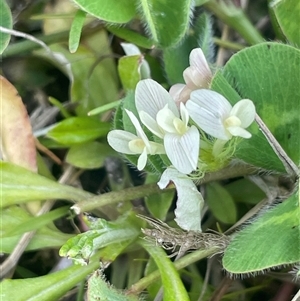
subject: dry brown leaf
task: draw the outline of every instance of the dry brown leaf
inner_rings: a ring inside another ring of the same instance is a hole
[[[6,79],[0,75],[0,129],[1,147],[3,159],[28,169],[35,172],[37,171],[36,152],[35,141],[33,135],[29,117],[21,98],[18,94],[18,92],[14,86]]]

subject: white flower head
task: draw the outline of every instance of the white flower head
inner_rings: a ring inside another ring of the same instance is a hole
[[[205,89],[201,89],[192,92],[189,99],[186,104],[186,107],[191,117],[198,126],[208,134],[216,138],[227,141],[233,137],[231,136],[239,136],[245,138],[250,138],[252,134],[245,129],[254,121],[255,115],[255,107],[252,101],[248,99],[243,99],[239,101],[232,107],[228,100],[220,94],[214,91]]]
[[[175,99],[176,103],[183,102],[185,103],[189,98],[190,94],[193,90],[199,89],[208,88],[212,77],[212,73],[207,62],[205,57],[201,49],[202,48],[196,48],[191,51],[189,61],[190,59],[190,66],[184,70],[183,75],[186,84],[176,84],[171,87],[169,92],[174,99]]]
[[[167,91],[156,82],[150,79],[146,79],[138,83],[136,88],[135,101],[136,107],[142,122],[152,133],[162,139],[163,139],[166,153],[171,162],[177,170],[185,174],[188,174],[197,169],[200,141],[200,134],[195,126],[189,127],[188,125],[189,115],[183,103],[180,106],[180,112],[178,109],[173,99]]]
[[[165,154],[165,151],[163,145],[155,142],[149,141],[140,124],[136,117],[131,111],[125,110],[129,117],[136,130],[137,136],[131,133],[123,130],[113,130],[109,132],[107,137],[109,145],[118,152],[126,154],[140,154],[138,161],[137,168],[142,171],[146,165],[147,159],[147,155],[161,154]]]

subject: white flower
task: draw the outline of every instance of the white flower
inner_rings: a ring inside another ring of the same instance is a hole
[[[138,83],[136,88],[135,101],[136,107],[142,122],[153,134],[163,139],[166,153],[171,162],[176,169],[182,173],[188,174],[197,169],[200,141],[200,134],[195,126],[189,127],[188,125],[189,115],[183,103],[180,106],[180,113],[174,101],[168,92],[156,82],[150,79],[146,79]]]
[[[177,170],[169,167],[163,173],[160,180],[157,184],[162,189],[166,188],[171,181],[175,184],[178,198],[176,203],[175,216],[175,220],[178,225],[183,229],[189,231],[201,231],[201,215],[204,203],[204,199],[194,183],[191,178],[181,173]]]
[[[189,99],[186,104],[186,107],[191,117],[198,126],[208,134],[214,137],[225,141],[230,139],[234,136],[239,136],[245,138],[250,138],[251,134],[245,128],[249,127],[254,120],[255,116],[255,107],[252,101],[248,99],[243,99],[239,101],[232,107],[228,100],[218,93],[214,91],[205,89],[201,89],[192,92]]]
[[[137,136],[131,133],[123,130],[114,130],[109,132],[107,137],[109,145],[118,152],[126,154],[140,154],[138,161],[137,167],[139,170],[143,170],[146,164],[147,160],[147,155],[161,154],[165,154],[165,151],[163,145],[148,140],[148,139],[135,115],[131,111],[125,110],[134,126],[136,130]]]
[[[185,102],[189,99],[190,93],[194,90],[199,89],[208,88],[212,77],[212,73],[209,67],[205,57],[201,49],[202,48],[196,48],[191,51],[189,61],[190,59],[190,66],[184,70],[183,75],[186,85],[182,84],[176,84],[171,87],[169,92],[174,99],[177,104],[181,102]]]

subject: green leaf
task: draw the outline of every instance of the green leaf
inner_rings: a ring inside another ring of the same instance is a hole
[[[210,17],[207,14],[203,13],[198,19],[189,32],[186,38],[179,44],[174,47],[165,49],[163,51],[165,71],[168,77],[168,81],[171,85],[178,83],[184,83],[183,75],[183,71],[189,66],[189,56],[192,49],[199,47],[202,49],[208,61],[212,61],[214,54],[212,40],[212,26]]]
[[[152,40],[142,35],[127,28],[118,26],[110,25],[106,27],[108,31],[117,36],[125,40],[138,46],[146,49],[150,49],[153,47],[154,43]]]
[[[85,117],[73,117],[64,120],[56,125],[56,126],[47,133],[47,137],[51,138],[56,141],[62,144],[67,145],[71,145],[78,144],[90,141],[100,137],[104,137],[110,129],[110,124],[99,121],[93,118]]]
[[[101,248],[114,244],[127,243],[136,239],[140,233],[140,222],[133,213],[125,215],[113,222],[109,222],[103,219],[95,219],[90,226],[91,230],[88,231],[71,238],[60,248],[60,256],[71,258],[76,262],[81,263],[87,262],[93,252]]]
[[[63,70],[69,77],[71,83],[70,96],[71,101],[76,104],[76,113],[80,116],[87,116],[88,112],[95,108],[112,102],[118,99],[118,92],[119,81],[117,73],[116,64],[110,48],[110,42],[105,29],[103,29],[92,35],[82,36],[80,45],[75,53],[71,54],[64,46],[65,45],[57,44],[51,45],[51,50],[59,53],[61,57],[64,56],[64,63],[60,63],[57,67]]]
[[[148,286],[147,287],[147,293],[149,294],[150,300],[154,300],[162,285],[161,279],[156,279],[155,281],[151,281],[153,282]],[[153,258],[154,257],[150,257],[146,264],[145,271],[145,276],[147,276],[154,272],[158,270],[158,268]]]
[[[147,209],[148,209],[151,214],[151,215],[160,220],[165,220],[169,209],[172,204],[175,195],[175,191],[171,191],[161,194],[161,193],[148,196],[145,197],[145,201]],[[159,181],[160,177],[157,174],[149,173],[148,172],[147,177],[145,183],[146,184],[154,183]]]
[[[164,48],[170,47],[175,45],[183,38],[187,31],[189,25],[190,17],[191,4],[191,0],[179,0],[175,1],[171,0],[141,0],[139,5],[140,11],[143,16],[147,27],[155,43]]]
[[[196,5],[194,6],[200,6],[209,1],[210,0],[195,0],[194,4]]]
[[[298,195],[294,194],[286,200],[275,206],[263,209],[259,216],[243,229],[233,236],[232,240],[226,249],[222,260],[224,268],[230,273],[236,274],[253,273],[274,267],[283,265],[292,264],[300,261],[300,251],[299,253],[300,239],[299,235],[300,227],[299,221],[300,213],[300,209],[298,203]]]
[[[1,237],[0,252],[10,254],[18,243],[21,237],[26,231],[38,230],[26,248],[26,251],[48,248],[59,247],[65,243],[72,235],[63,233],[56,229],[53,225],[44,226],[54,219],[52,212],[48,213],[49,215],[38,217],[33,217],[25,210],[17,206],[12,206],[1,210],[1,220],[2,224],[1,231]],[[55,214],[57,218],[62,213],[56,211]],[[45,221],[40,220],[45,217]]]
[[[135,0],[128,0],[124,1],[116,0],[101,0],[101,3],[97,0],[73,0],[81,9],[94,16],[100,19],[108,22],[117,23],[126,23],[130,21],[135,15]]]
[[[127,295],[123,292],[114,288],[110,284],[105,281],[105,277],[98,271],[97,271],[89,278],[88,283],[88,292],[87,294],[88,300],[93,301],[103,300],[112,301],[137,301],[140,299],[136,296],[133,296]]]
[[[141,66],[141,61],[142,55],[133,55],[131,56],[125,56],[120,59],[119,58],[118,69],[119,75],[123,86],[125,90],[134,90],[141,77],[139,70],[140,64]]]
[[[3,27],[10,29],[12,29],[12,17],[10,9],[8,5],[5,0],[0,0],[0,25]],[[10,35],[6,33],[0,32],[0,55],[2,54],[8,45],[10,40]]]
[[[299,137],[300,121],[299,117],[300,105],[300,91],[298,87],[300,80],[300,74],[298,68],[300,64],[300,51],[290,46],[276,43],[263,43],[245,49],[232,56],[220,73],[219,71],[213,79],[211,86],[212,89],[222,94],[233,104],[237,102],[239,98],[249,98],[254,102],[257,112],[291,159],[298,165],[300,164],[300,142]],[[255,123],[249,128],[253,136],[251,139],[245,139],[239,144],[235,155],[239,158],[251,164],[267,169],[276,170],[282,172],[285,170],[281,162],[276,155]],[[240,97],[234,95],[234,89],[239,93]]]
[[[135,106],[135,95],[133,91],[129,91],[126,96],[127,97],[123,98],[122,105],[122,113],[123,129],[136,135],[136,130],[129,117],[125,110],[125,109],[130,111],[139,119],[138,117],[137,110]]]
[[[210,15],[206,13],[202,13],[197,20],[195,25],[194,27],[194,31],[193,33],[198,42],[198,48],[199,46],[202,50],[208,62],[209,62],[213,63],[215,54],[214,48],[213,35],[213,28],[212,30],[213,23]]]
[[[250,204],[256,204],[265,198],[266,196],[265,194],[259,187],[249,180],[245,178],[231,182],[231,183],[224,186],[224,187],[229,193],[234,200],[236,202],[240,202]]]
[[[111,155],[112,151],[110,147],[106,144],[93,141],[78,145],[72,146],[69,150],[66,157],[66,162],[70,164],[79,168],[88,169],[93,169],[102,167],[107,156]]]
[[[188,301],[190,300],[186,290],[179,276],[179,275],[170,259],[166,255],[163,249],[156,246],[151,245],[148,243],[140,240],[140,243],[146,250],[154,260],[160,272],[164,291],[164,300],[173,300]]]
[[[293,44],[299,48],[300,46],[299,20],[300,12],[300,2],[297,0],[275,0],[270,3],[270,6],[273,10],[277,19],[277,21],[283,33],[289,42]]]
[[[5,207],[14,204],[18,204],[38,200],[46,200],[50,198],[55,199],[65,199],[78,201],[92,196],[92,194],[73,187],[57,183],[47,178],[27,170],[21,167],[5,162],[0,162],[1,176],[1,193],[2,199],[0,203],[0,207]]]
[[[5,279],[0,284],[0,289],[3,300],[10,301],[29,301],[52,300],[58,300],[81,281],[85,279],[88,275],[99,267],[99,259],[96,254],[89,265],[83,266],[76,265],[54,273],[44,276],[26,279]]]
[[[13,236],[14,235],[21,234],[38,229],[61,217],[65,216],[69,211],[69,206],[65,206],[65,207],[58,208],[40,216],[35,216],[31,218],[27,221],[23,222],[16,226],[12,227],[6,234],[5,232],[5,237]]]
[[[216,219],[223,223],[228,224],[234,224],[237,219],[237,212],[235,204],[231,196],[226,189],[219,184],[215,182],[207,184],[206,189],[206,201],[212,213]]]
[[[86,13],[80,10],[78,10],[75,15],[70,31],[69,38],[69,50],[71,53],[75,53],[78,48],[80,41],[81,34],[84,23],[86,17]]]

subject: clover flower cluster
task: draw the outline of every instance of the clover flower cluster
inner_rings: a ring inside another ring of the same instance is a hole
[[[198,165],[201,140],[200,131],[204,132],[212,137],[216,138],[216,144],[223,145],[233,137],[251,138],[251,134],[246,129],[255,119],[255,107],[252,101],[248,99],[242,99],[232,107],[228,100],[220,94],[208,89],[212,77],[212,73],[201,49],[193,49],[190,55],[190,66],[183,73],[185,84],[175,84],[168,93],[160,84],[151,79],[142,80],[137,84],[135,94],[135,105],[139,116],[135,116],[133,112],[125,110],[136,130],[135,134],[122,130],[112,130],[108,135],[108,144],[119,153],[139,155],[137,166],[138,170],[143,170],[146,165],[148,155],[166,154],[173,166],[182,174],[189,174],[197,170]],[[143,129],[141,122],[153,135],[153,141],[149,140]]]

